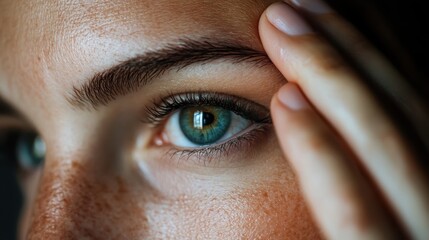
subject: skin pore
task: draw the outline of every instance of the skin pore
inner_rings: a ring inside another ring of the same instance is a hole
[[[257,33],[258,19],[264,9],[273,1],[251,0],[227,1],[181,0],[81,2],[53,1],[21,1],[1,0],[0,5],[0,96],[24,117],[16,122],[26,121],[44,140],[47,147],[47,155],[43,166],[34,171],[21,173],[25,202],[20,225],[20,237],[32,239],[279,239],[318,238],[318,231],[314,226],[301,197],[292,171],[283,157],[272,127],[245,143],[215,154],[181,156],[170,154],[168,140],[159,146],[152,142],[163,128],[155,129],[144,123],[145,109],[156,101],[172,94],[200,91],[207,91],[236,96],[268,108],[272,95],[285,82],[272,65],[259,66],[248,62],[237,62],[222,58],[166,71],[149,84],[95,109],[75,107],[69,100],[74,88],[82,87],[95,75],[132,58],[179,42],[179,39],[208,39],[230,42],[263,52]],[[8,121],[0,121],[0,130],[10,127]]]

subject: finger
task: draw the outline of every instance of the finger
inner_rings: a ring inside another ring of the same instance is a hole
[[[280,144],[284,153],[294,169],[300,183],[301,189],[318,224],[328,239],[394,239],[393,226],[386,218],[386,214],[375,202],[374,196],[351,163],[350,154],[342,148],[340,143],[335,134],[329,127],[311,108],[295,84],[289,83],[282,87],[272,101],[271,106],[272,116]]]
[[[429,215],[429,191],[426,178],[415,162],[412,155],[391,120],[384,114],[382,109],[355,73],[341,58],[338,53],[310,28],[296,13],[292,8],[282,3],[276,3],[269,7],[260,19],[260,31],[261,39],[266,51],[273,62],[286,78],[290,81],[298,83],[311,102],[347,142],[384,194],[388,202],[398,215],[401,221],[416,239],[421,239],[428,235]]]
[[[429,126],[427,122],[429,118],[429,111],[424,103],[403,77],[391,63],[351,25],[335,12],[325,3],[320,0],[293,0],[287,2],[292,2],[297,8],[305,12],[308,19],[330,39],[337,47],[341,49],[366,76],[381,89],[384,89],[386,94],[390,97],[403,113],[407,115],[413,125],[418,129],[417,133],[423,141],[427,148],[429,148]]]

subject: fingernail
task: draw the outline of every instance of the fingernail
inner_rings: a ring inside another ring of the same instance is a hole
[[[267,18],[276,28],[285,33],[292,36],[303,35],[308,34],[314,32],[311,28],[292,8],[284,3],[278,2],[273,4],[266,10],[266,14]]]
[[[277,94],[277,97],[280,102],[288,108],[292,110],[300,110],[309,108],[310,106],[308,102],[301,92],[297,85],[292,83],[289,83],[282,87],[281,87]]]
[[[319,14],[323,14],[333,12],[332,8],[324,2],[320,0],[292,0],[292,3],[297,6],[306,10],[313,13]]]

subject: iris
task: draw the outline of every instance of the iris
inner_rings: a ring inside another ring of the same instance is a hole
[[[230,127],[232,119],[232,115],[231,111],[226,110],[220,107],[210,106],[200,106],[196,107],[188,107],[181,110],[179,117],[179,124],[182,131],[185,136],[193,143],[199,145],[207,145],[215,143],[223,137],[227,132]]]
[[[17,153],[18,161],[21,166],[27,169],[32,169],[36,168],[41,165],[44,160],[45,156],[45,145],[42,139],[37,134],[31,133],[24,133],[19,136],[17,143],[17,150],[16,148]]]

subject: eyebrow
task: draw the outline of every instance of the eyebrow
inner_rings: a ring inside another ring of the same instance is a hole
[[[196,40],[186,39],[182,39],[166,45],[158,50],[150,51],[132,58],[123,62],[104,71],[97,73],[88,81],[80,86],[74,86],[71,93],[67,99],[71,105],[80,109],[96,109],[101,106],[105,106],[119,97],[135,92],[167,72],[173,69],[180,70],[191,65],[208,63],[217,60],[226,60],[234,64],[245,62],[258,66],[262,66],[272,63],[265,53],[251,48],[233,41],[227,41],[204,39]]]

